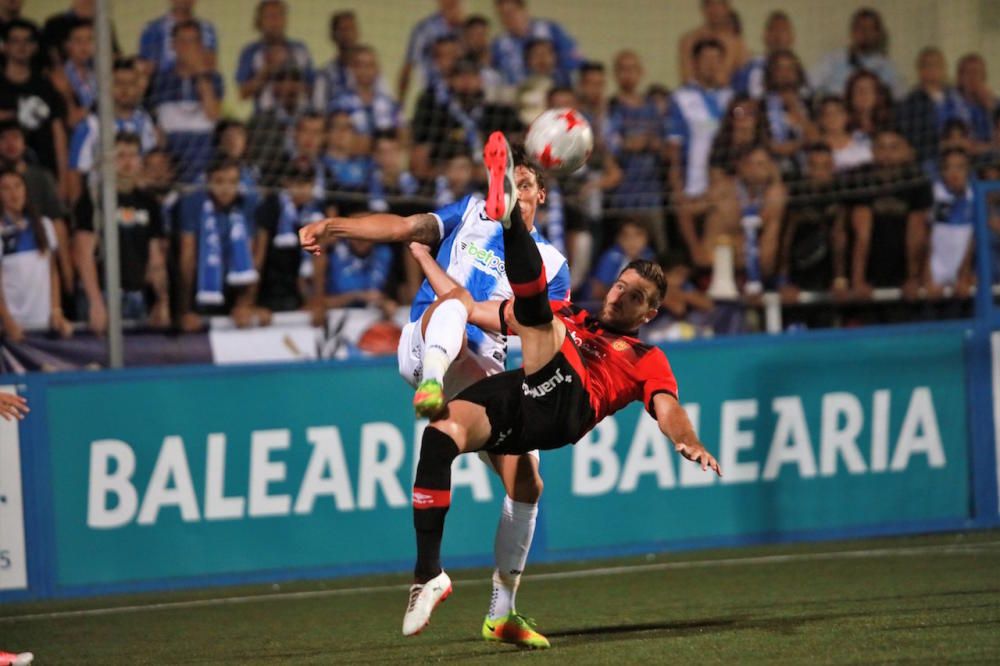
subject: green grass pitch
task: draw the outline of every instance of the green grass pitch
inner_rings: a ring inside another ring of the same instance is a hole
[[[421,635],[406,639],[399,635],[408,578],[399,575],[260,586],[0,606],[0,649],[34,651],[37,664],[295,664],[476,663],[645,664],[745,664],[1000,663],[1000,531],[677,553],[609,561],[530,566],[518,597],[519,610],[534,617],[553,644],[552,650],[532,652],[482,641],[478,636],[489,593],[487,570],[452,571],[456,589]]]

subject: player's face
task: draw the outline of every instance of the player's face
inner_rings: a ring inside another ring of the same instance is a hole
[[[650,305],[656,294],[655,286],[633,270],[626,270],[618,278],[606,295],[599,319],[604,324],[620,330],[632,331],[652,319],[657,314],[657,308]]]
[[[545,201],[545,190],[539,187],[537,179],[533,171],[523,166],[516,166],[515,171],[515,182],[517,189],[517,197],[522,217],[526,223],[533,226],[536,208]]]

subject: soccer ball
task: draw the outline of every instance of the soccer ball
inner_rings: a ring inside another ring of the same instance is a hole
[[[582,167],[591,154],[593,147],[593,132],[587,120],[577,110],[566,108],[546,110],[532,122],[529,128],[525,143],[526,150],[530,159],[543,168],[562,174],[571,173]]]

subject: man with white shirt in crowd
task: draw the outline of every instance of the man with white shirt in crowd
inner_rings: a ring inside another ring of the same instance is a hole
[[[668,152],[670,164],[670,188],[677,205],[679,230],[695,263],[704,267],[710,266],[711,258],[704,253],[696,229],[696,219],[706,214],[708,204],[706,195],[709,183],[709,158],[712,144],[733,94],[731,89],[724,84],[724,47],[718,40],[708,39],[697,42],[693,47],[694,63],[694,80],[673,92],[668,122]]]
[[[856,11],[852,16],[850,24],[850,43],[848,47],[827,53],[810,72],[810,81],[813,88],[821,94],[836,95],[844,95],[847,81],[856,72],[863,69],[874,73],[892,92],[893,99],[900,99],[905,93],[904,82],[888,54],[888,45],[889,37],[881,15],[873,9],[863,8]]]

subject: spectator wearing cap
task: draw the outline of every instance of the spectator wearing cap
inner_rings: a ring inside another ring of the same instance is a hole
[[[468,59],[461,59],[450,76],[446,93],[439,90],[426,89],[418,101],[413,122],[414,147],[411,153],[411,170],[419,179],[428,181],[438,174],[436,170],[455,154],[468,153],[475,159],[481,159],[483,143],[490,132],[501,131],[510,135],[523,131],[523,127],[512,107],[486,101],[478,64]]]
[[[28,144],[38,162],[55,176],[59,185],[60,195],[65,198],[68,192],[67,137],[65,128],[66,108],[64,100],[46,77],[33,67],[33,59],[38,51],[38,32],[33,23],[17,18],[8,22],[4,45],[4,56],[0,78],[0,120],[17,120],[25,130]]]
[[[890,90],[893,98],[901,98],[905,93],[902,77],[889,57],[889,36],[882,17],[876,10],[869,8],[860,8],[853,14],[850,23],[849,37],[850,41],[847,47],[827,53],[811,70],[809,76],[812,88],[822,95],[844,95],[847,82],[853,74],[860,70],[872,71]]]
[[[239,56],[236,77],[241,99],[254,99],[254,111],[269,110],[277,104],[271,84],[275,74],[282,69],[295,68],[301,72],[306,86],[307,96],[311,95],[314,78],[312,62],[308,49],[304,42],[287,38],[288,4],[283,0],[260,0],[255,8],[254,27],[261,37],[244,47]]]
[[[398,100],[405,101],[414,69],[419,69],[425,88],[432,85],[434,77],[434,59],[432,50],[435,44],[441,37],[449,36],[457,39],[463,27],[465,19],[464,0],[438,0],[439,11],[421,20],[412,30],[409,38],[404,62],[399,74],[398,89]]]
[[[326,255],[313,256],[305,254],[299,246],[298,231],[301,227],[324,217],[322,201],[314,197],[315,167],[306,159],[298,159],[291,162],[281,180],[281,189],[264,198],[256,209],[256,229],[254,243],[254,262],[260,278],[257,288],[256,303],[265,321],[269,319],[270,312],[290,311],[308,307],[312,312],[314,325],[322,325],[325,309],[323,305],[326,270]]]
[[[580,66],[582,59],[575,41],[564,28],[554,21],[548,19],[532,18],[526,5],[526,0],[496,0],[495,5],[503,32],[495,38],[492,46],[493,56],[493,64],[502,74],[505,82],[509,85],[519,85],[529,74],[525,57],[527,44],[532,40],[540,39],[550,41],[553,45],[556,53],[557,67],[561,79],[568,82],[570,77]]]
[[[366,45],[357,45],[352,51],[350,57],[351,72],[354,85],[352,89],[344,91],[333,100],[326,112],[345,112],[349,114],[354,125],[359,142],[353,152],[362,153],[368,151],[373,135],[380,132],[394,132],[404,136],[407,130],[402,109],[398,103],[378,87],[379,71],[378,59],[374,49]]]
[[[215,26],[209,21],[195,16],[196,0],[169,0],[169,9],[164,15],[147,23],[140,36],[138,56],[139,66],[147,77],[153,76],[157,71],[168,69],[176,60],[172,35],[174,26],[185,21],[196,21],[201,29],[201,37],[207,60],[214,69],[218,50],[218,40]]]
[[[140,186],[142,171],[141,141],[135,134],[119,134],[115,141],[116,203],[114,223],[118,233],[118,259],[121,270],[121,290],[122,316],[126,319],[145,322],[157,327],[166,327],[170,321],[165,250],[165,235],[161,207],[154,196]],[[87,188],[74,207],[73,249],[80,276],[80,292],[78,296],[77,318],[88,322],[90,329],[97,335],[107,331],[107,315],[103,282],[103,252],[98,252],[98,235],[103,224]],[[153,297],[147,301],[147,288]]]
[[[212,156],[215,125],[220,116],[223,93],[223,80],[212,64],[212,59],[203,47],[200,24],[195,21],[186,21],[175,25],[173,29],[173,42],[177,58],[173,65],[158,72],[152,82],[149,92],[150,102],[157,118],[158,125],[166,137],[166,146],[175,157],[178,168],[177,178],[186,183],[194,182],[203,173]]]

